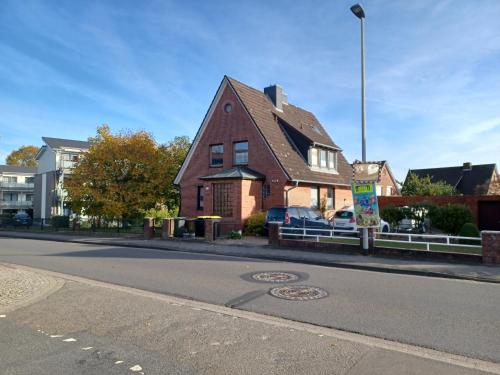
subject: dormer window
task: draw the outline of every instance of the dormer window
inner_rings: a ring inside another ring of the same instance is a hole
[[[323,148],[316,147],[312,147],[309,151],[309,164],[312,170],[329,173],[337,173],[337,152]]]

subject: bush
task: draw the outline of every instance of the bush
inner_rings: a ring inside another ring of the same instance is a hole
[[[429,215],[432,221],[432,225],[440,229],[446,233],[454,235],[458,234],[464,224],[473,222],[474,220],[471,210],[466,205],[456,204],[450,204],[442,206],[438,206],[429,211]]]
[[[476,225],[472,223],[465,223],[462,227],[459,233],[459,236],[464,237],[475,237],[479,238],[480,237],[480,233]],[[475,245],[479,245],[480,243],[479,241],[473,240],[460,240],[460,243],[465,244]]]
[[[56,229],[63,228],[69,228],[69,216],[53,216],[51,219],[52,227]]]
[[[266,212],[259,212],[249,216],[245,223],[244,227],[244,231],[245,235],[264,236],[265,234],[265,228],[264,226],[266,218]]]
[[[399,222],[405,218],[405,213],[402,207],[396,207],[391,205],[386,207],[381,211],[380,215],[382,219],[386,221],[390,224],[391,228],[395,228],[399,223]]]

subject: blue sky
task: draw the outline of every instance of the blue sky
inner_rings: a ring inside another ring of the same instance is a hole
[[[360,95],[359,22],[348,9],[354,1],[103,1],[58,1],[2,0],[0,4],[0,164],[10,151],[24,144],[41,145],[41,136],[84,139],[94,134],[97,126],[107,122],[115,132],[122,129],[144,129],[151,132],[160,143],[179,135],[194,135],[225,73],[258,89],[273,83],[280,83],[288,94],[289,102],[314,112],[350,161],[360,157]],[[456,165],[468,160],[475,164],[500,162],[500,0],[417,1],[369,0],[363,3],[366,13],[367,114],[368,160],[388,159],[398,179],[403,179],[407,169]]]

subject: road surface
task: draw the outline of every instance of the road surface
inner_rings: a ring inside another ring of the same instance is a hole
[[[500,285],[467,281],[381,273],[251,259],[155,250],[2,238],[0,242],[0,261],[30,266],[165,294],[180,296],[192,299],[339,329],[496,362],[500,362]],[[253,281],[248,275],[261,271],[284,271],[297,274],[301,277],[295,284],[319,287],[328,292],[327,298],[311,301],[291,301],[279,299],[269,294],[270,285]]]

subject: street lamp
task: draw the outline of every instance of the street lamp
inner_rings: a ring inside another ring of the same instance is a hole
[[[365,13],[363,9],[360,4],[355,4],[350,8],[354,15],[360,20],[361,30],[361,101],[362,129],[362,161],[366,163],[366,135],[365,112],[365,67],[364,44],[364,23]],[[368,252],[368,228],[363,228],[362,232],[363,250],[366,255]]]

